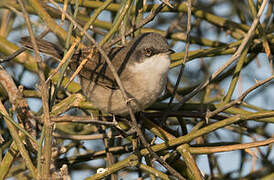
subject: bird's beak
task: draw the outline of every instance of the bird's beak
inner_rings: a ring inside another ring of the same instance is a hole
[[[168,55],[175,53],[175,51],[171,49],[170,48],[167,52]]]

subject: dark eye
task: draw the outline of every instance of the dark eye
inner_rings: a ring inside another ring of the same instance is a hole
[[[151,48],[146,48],[144,49],[145,53],[145,56],[149,57],[153,55],[153,49]]]

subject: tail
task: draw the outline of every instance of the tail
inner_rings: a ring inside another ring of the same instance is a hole
[[[61,59],[63,56],[63,49],[56,45],[47,41],[40,39],[36,39],[36,41],[38,48],[41,53],[44,53],[58,59]],[[30,37],[23,37],[20,42],[23,46],[29,49],[33,50],[33,45],[32,45]]]

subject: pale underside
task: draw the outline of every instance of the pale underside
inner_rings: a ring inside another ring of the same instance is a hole
[[[170,63],[169,56],[166,54],[157,54],[147,59],[143,62],[132,65],[129,69],[131,76],[126,80],[122,81],[124,87],[127,92],[129,98],[133,99],[131,103],[133,111],[135,112],[144,110],[146,108],[156,101],[163,91],[165,87],[166,83],[166,78]],[[123,115],[128,114],[127,106],[119,89],[112,89],[99,85],[95,84],[94,82],[84,78],[81,78],[82,89],[87,97],[93,105],[104,112],[115,114]]]

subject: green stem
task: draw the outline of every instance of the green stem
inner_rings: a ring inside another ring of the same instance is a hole
[[[131,5],[133,1],[132,0],[128,0],[125,5],[118,17],[117,21],[113,24],[113,26],[110,30],[104,37],[99,44],[99,46],[101,46],[102,47],[112,36],[118,29],[122,21],[126,15],[127,13],[130,9]]]

